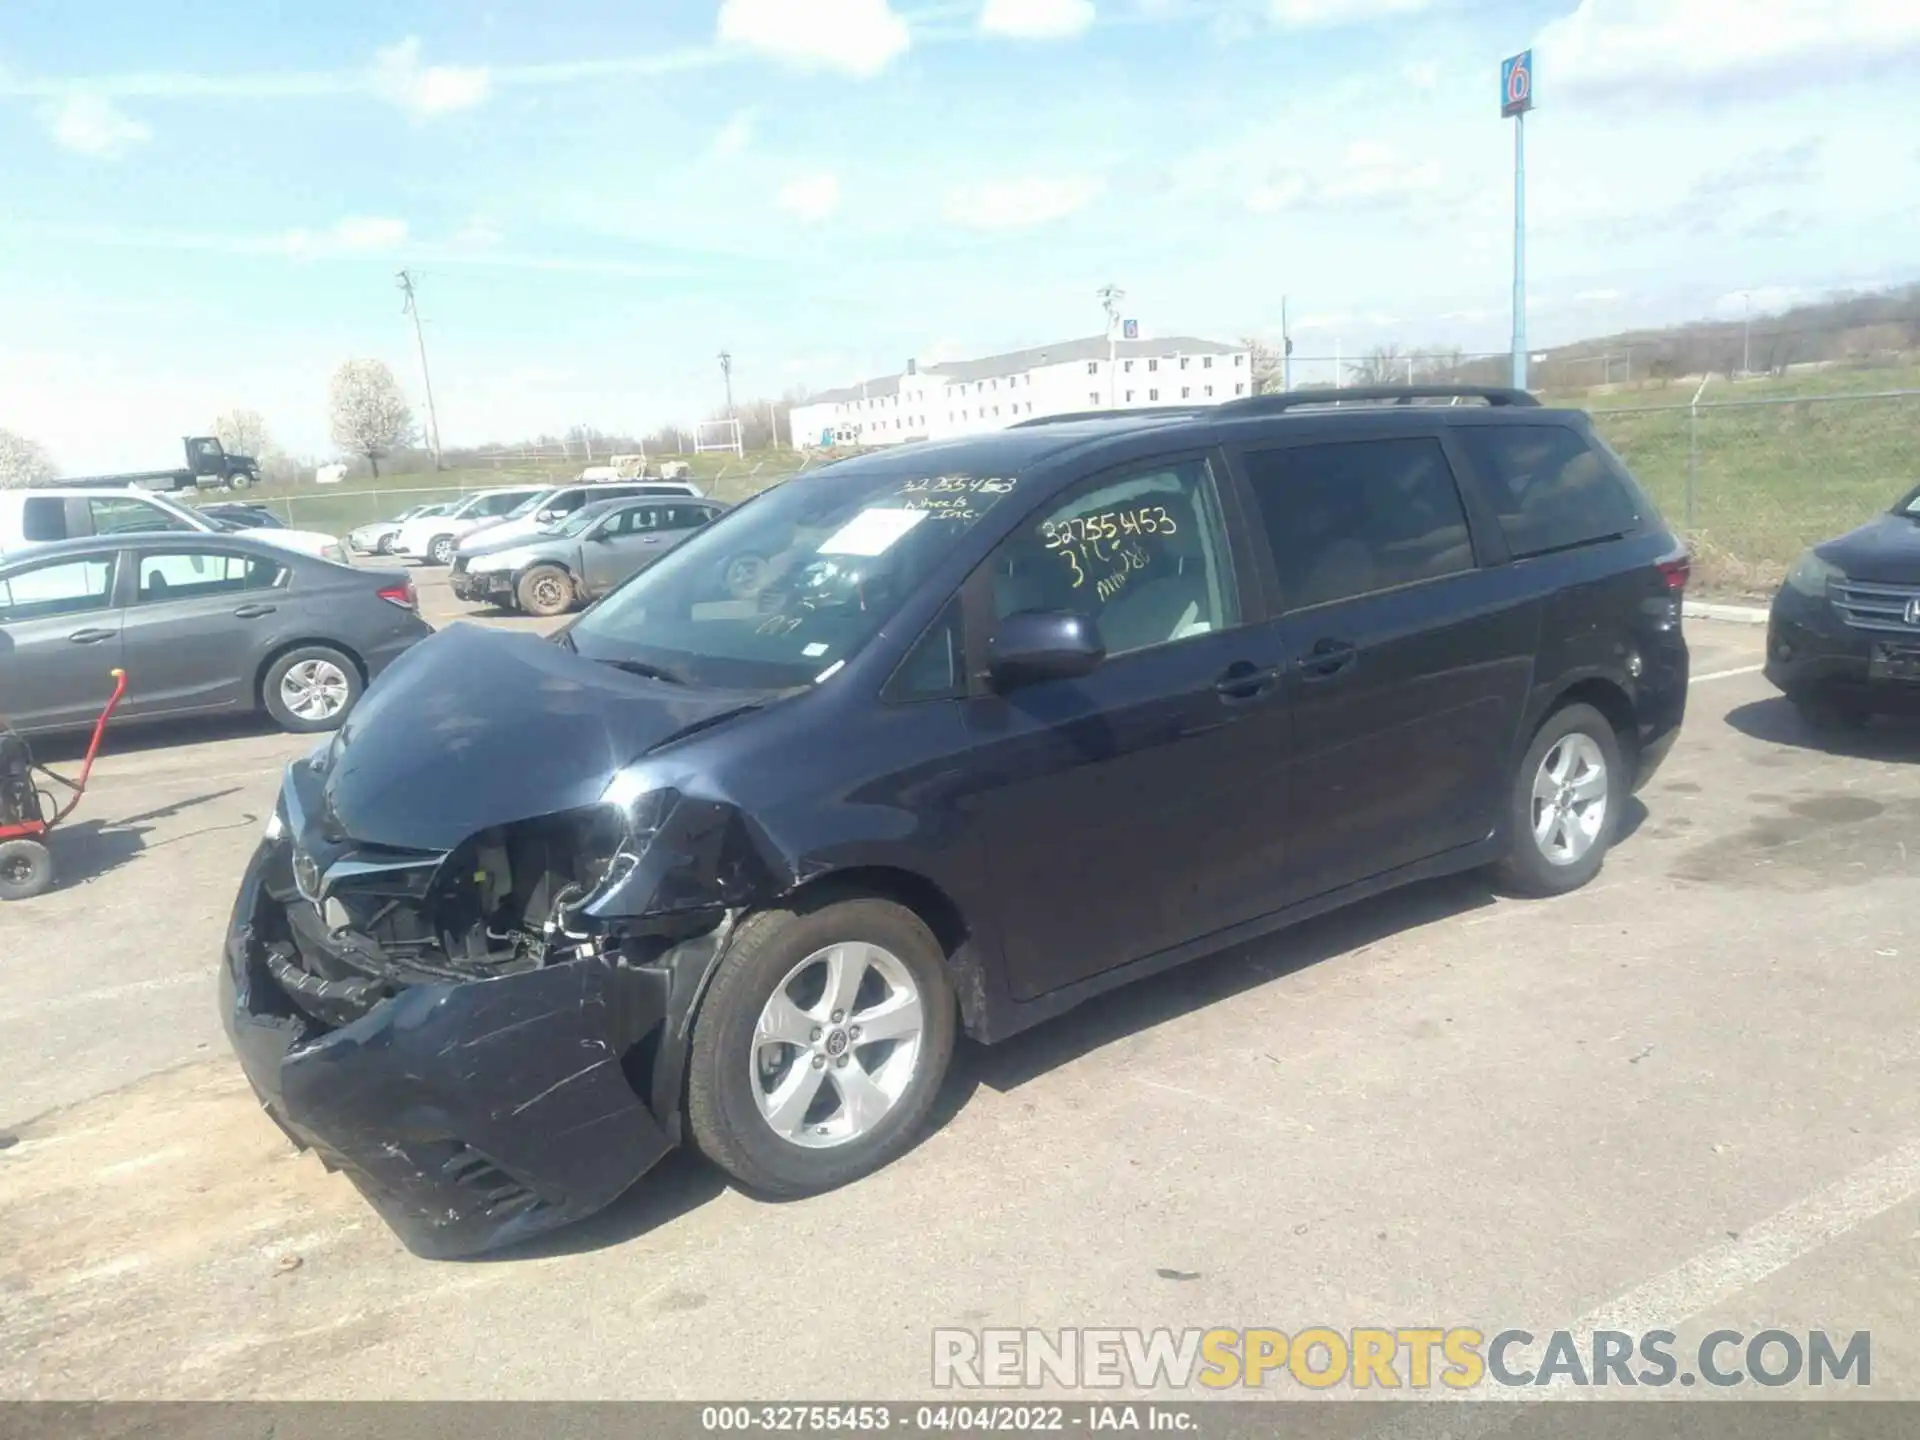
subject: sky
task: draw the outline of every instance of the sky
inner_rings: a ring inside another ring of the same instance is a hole
[[[10,0],[0,11],[0,424],[44,443],[67,473],[174,463],[179,438],[235,406],[259,410],[283,449],[328,458],[326,378],[346,358],[387,360],[421,413],[421,367],[394,275],[415,275],[444,445],[508,442],[585,423],[616,434],[699,417],[722,406],[721,350],[741,400],[1103,331],[1097,288],[1116,283],[1146,335],[1278,336],[1284,301],[1299,355],[1354,355],[1377,343],[1504,351],[1511,327],[1514,125],[1499,115],[1499,60],[1531,47],[1538,108],[1526,119],[1529,339],[1537,347],[1642,324],[1773,309],[1837,289],[1908,281],[1920,271],[1920,85],[1920,5],[1913,0],[741,0],[395,0],[303,5],[274,0]]]

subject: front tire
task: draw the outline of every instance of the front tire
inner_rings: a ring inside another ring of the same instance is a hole
[[[298,734],[322,733],[338,728],[362,693],[363,684],[357,664],[344,653],[327,646],[305,646],[287,653],[271,664],[262,680],[262,701],[271,718],[286,731]]]
[[[435,536],[428,547],[427,556],[429,563],[443,567],[452,564],[455,542],[454,537],[447,535]]]
[[[515,592],[518,607],[528,615],[544,618],[559,616],[573,608],[576,602],[576,590],[571,575],[559,565],[541,564],[532,567],[520,577]]]
[[[45,892],[53,883],[55,872],[51,854],[45,845],[36,840],[22,838],[0,842],[0,901],[13,901],[33,898]]]
[[[376,541],[374,548],[374,554],[381,556],[387,556],[393,553],[395,536],[389,533],[381,535]]]
[[[858,897],[801,909],[760,911],[742,923],[718,969],[694,1024],[688,1082],[688,1118],[697,1147],[745,1189],[772,1198],[791,1198],[830,1190],[878,1170],[914,1143],[936,1098],[953,1050],[957,1010],[941,947],[918,915],[888,900]]]
[[[1584,886],[1600,871],[1617,829],[1619,814],[1631,788],[1617,735],[1607,717],[1592,706],[1574,703],[1552,713],[1540,727],[1513,777],[1509,805],[1510,853],[1495,869],[1499,880],[1512,892],[1539,897],[1564,894]]]

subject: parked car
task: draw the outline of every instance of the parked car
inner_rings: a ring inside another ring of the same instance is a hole
[[[236,532],[252,530],[284,530],[288,528],[286,522],[272,512],[259,506],[235,503],[217,503],[196,507],[199,514],[215,522],[221,529]]]
[[[289,732],[318,732],[338,727],[369,682],[409,647],[433,632],[419,616],[411,580],[405,573],[360,570],[233,534],[130,532],[46,544],[0,563],[0,664],[7,718],[23,734],[89,725],[100,710],[103,677],[114,667],[126,671],[129,685],[114,724],[262,709]]]
[[[1817,729],[1859,729],[1876,713],[1920,710],[1920,488],[1915,488],[1886,513],[1844,535],[1813,546],[1798,559],[1771,604],[1765,674]]]
[[[505,535],[487,542],[493,531],[480,531],[463,541],[450,576],[450,587],[458,598],[507,606],[541,617],[557,616],[597,599],[671,551],[678,544],[725,511],[716,501],[637,499],[597,501],[529,535]]]
[[[349,531],[345,542],[352,553],[364,555],[387,555],[392,553],[394,542],[402,526],[412,519],[447,514],[459,501],[411,506],[393,519],[372,522]]]
[[[290,528],[232,527],[171,499],[136,486],[90,487],[63,485],[59,487],[0,491],[0,555],[9,557],[29,547],[74,538],[156,532],[231,533],[327,559],[345,561],[347,552],[336,536]]]
[[[1439,387],[1266,395],[1193,411],[1064,419],[849,459],[740,504],[547,639],[457,624],[410,652],[381,680],[332,750],[288,771],[273,824],[243,876],[221,967],[225,1020],[249,1080],[287,1130],[343,1168],[410,1248],[438,1256],[484,1249],[598,1210],[686,1136],[741,1186],[772,1197],[812,1193],[861,1177],[903,1151],[928,1121],[958,1030],[992,1043],[1125,982],[1414,880],[1486,866],[1529,895],[1572,891],[1598,873],[1633,792],[1662,764],[1685,715],[1689,661],[1680,619],[1688,556],[1583,413],[1543,408],[1522,392]]]
[[[502,518],[549,487],[522,485],[481,491],[455,503],[442,513],[430,516],[417,516],[404,522],[395,534],[392,546],[394,554],[443,566],[451,563],[456,543],[469,532],[490,520]]]
[[[600,483],[554,487],[527,499],[506,516],[485,522],[468,532],[455,547],[455,554],[477,554],[479,547],[491,547],[501,542],[533,537],[549,526],[578,512],[582,507],[604,501],[645,497],[699,498],[699,491],[688,482],[611,481]]]

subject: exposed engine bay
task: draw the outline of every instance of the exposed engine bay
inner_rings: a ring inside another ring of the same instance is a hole
[[[485,830],[443,857],[372,856],[356,851],[322,875],[315,860],[290,844],[284,873],[270,874],[268,889],[278,904],[267,913],[283,918],[285,934],[261,933],[269,969],[303,1010],[326,1025],[346,1024],[407,987],[438,982],[489,979],[598,955],[602,946],[600,927],[585,922],[578,908],[605,884],[628,835],[618,813],[605,806]]]

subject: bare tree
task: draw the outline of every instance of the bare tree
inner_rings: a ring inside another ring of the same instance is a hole
[[[249,409],[233,409],[218,416],[213,423],[213,429],[223,448],[230,454],[237,454],[258,459],[267,456],[274,448],[263,417],[256,411]]]
[[[1251,335],[1240,338],[1240,345],[1249,352],[1250,376],[1250,393],[1256,395],[1278,391],[1282,385],[1282,368],[1280,352]]]
[[[38,443],[9,430],[0,429],[0,489],[26,488],[52,478],[59,473],[46,449]]]
[[[373,358],[343,362],[332,378],[329,395],[331,433],[335,444],[367,459],[375,477],[379,477],[379,458],[411,439],[414,427],[411,411],[389,366]]]
[[[1377,346],[1364,357],[1348,364],[1348,377],[1351,383],[1362,385],[1380,385],[1406,383],[1410,359],[1396,343]]]

